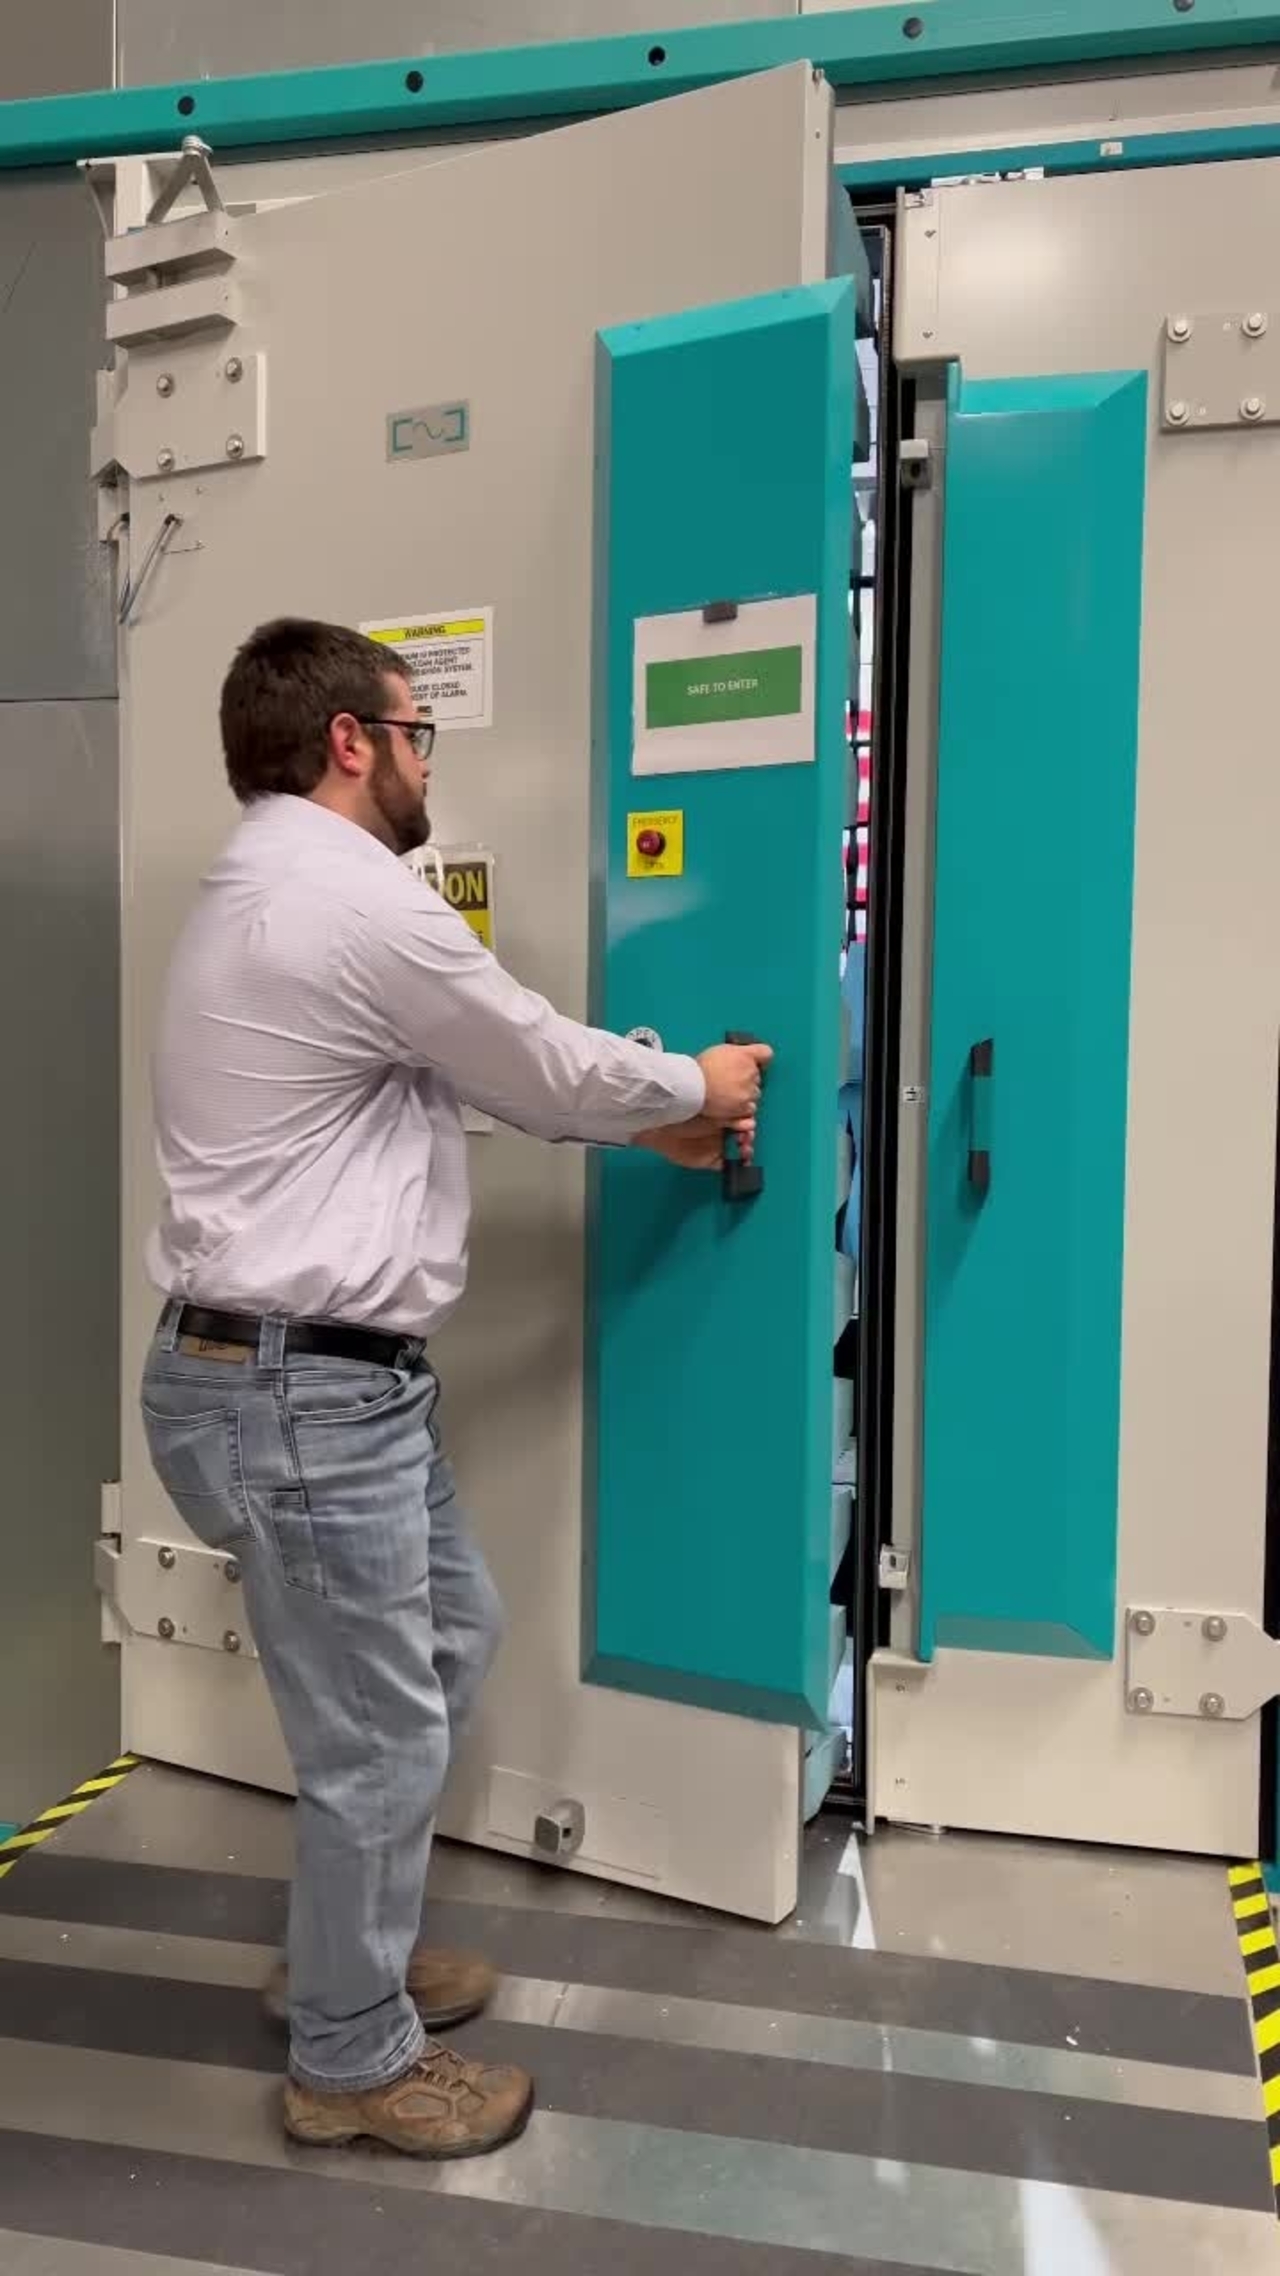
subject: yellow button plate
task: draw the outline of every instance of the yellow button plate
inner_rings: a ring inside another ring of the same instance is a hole
[[[627,875],[633,878],[682,876],[684,871],[684,812],[668,811],[629,814],[627,820]],[[641,851],[640,840],[649,835],[660,837],[663,842],[661,850],[653,853]]]

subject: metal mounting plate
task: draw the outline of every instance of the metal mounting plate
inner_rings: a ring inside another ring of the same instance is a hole
[[[1280,1641],[1269,1636],[1249,1615],[1210,1608],[1197,1609],[1132,1607],[1126,1621],[1126,1672],[1127,1704],[1131,1713],[1239,1722],[1249,1719],[1280,1694]]]
[[[258,1657],[247,1623],[243,1591],[233,1553],[217,1554],[202,1547],[140,1538],[127,1543],[118,1557],[115,1575],[115,1605],[130,1631],[171,1643]]]
[[[1263,306],[1227,313],[1174,311],[1165,323],[1161,419],[1165,433],[1188,433],[1198,430],[1244,429],[1280,424],[1280,322]]]
[[[220,344],[190,341],[168,349],[152,346],[131,355],[112,421],[110,452],[135,482],[220,466],[257,462],[266,456],[266,354],[236,354]]]

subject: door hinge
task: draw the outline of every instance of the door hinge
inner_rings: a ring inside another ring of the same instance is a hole
[[[1167,315],[1164,326],[1161,425],[1166,436],[1227,429],[1236,430],[1280,425],[1280,324],[1264,305],[1226,313],[1174,311]]]
[[[94,1545],[94,1582],[100,1601],[100,1633],[103,1644],[116,1645],[123,1643],[125,1628],[118,1601],[122,1523],[122,1495],[120,1481],[104,1481],[100,1488],[100,1530]]]
[[[879,1560],[879,1586],[885,1591],[904,1592],[908,1586],[911,1574],[912,1560],[911,1551],[898,1549],[890,1545],[886,1545],[881,1548]]]
[[[1130,1607],[1126,1621],[1126,1706],[1136,1716],[1172,1716],[1238,1723],[1249,1719],[1280,1694],[1280,1643],[1247,1614],[1207,1609]]]

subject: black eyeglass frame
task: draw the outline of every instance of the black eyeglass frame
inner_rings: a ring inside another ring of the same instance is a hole
[[[369,727],[377,726],[400,729],[411,741],[416,757],[423,762],[429,760],[433,753],[437,731],[436,723],[432,721],[422,721],[410,722],[406,719],[356,715],[359,724]]]

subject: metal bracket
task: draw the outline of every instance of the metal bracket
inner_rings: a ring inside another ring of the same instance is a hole
[[[1136,1607],[1129,1609],[1126,1622],[1126,1704],[1130,1714],[1190,1717],[1213,1721],[1244,1722],[1280,1695],[1280,1641],[1268,1635],[1250,1615],[1216,1610]]]
[[[1164,432],[1170,434],[1280,425],[1280,323],[1263,307],[1238,312],[1213,313],[1172,312],[1165,318],[1161,418]]]
[[[899,446],[899,469],[901,486],[905,490],[915,492],[932,490],[934,475],[934,456],[931,443],[926,439],[913,438],[904,440]]]
[[[267,455],[266,402],[267,365],[265,352],[231,353],[208,342],[191,341],[166,350],[155,345],[131,354],[106,432],[101,423],[96,454],[122,466],[133,481],[143,481],[218,467],[259,462]]]
[[[232,1554],[218,1554],[199,1546],[139,1539],[129,1541],[113,1560],[113,1571],[102,1576],[111,1580],[116,1609],[130,1634],[154,1638],[165,1643],[214,1650],[255,1660],[258,1656],[247,1624],[238,1562]]]
[[[910,1551],[898,1549],[886,1544],[880,1551],[879,1564],[879,1585],[883,1590],[900,1593],[907,1589],[911,1577],[912,1560]]]
[[[212,149],[198,135],[184,137],[179,156],[174,159],[163,183],[159,188],[147,216],[148,224],[163,222],[187,187],[196,189],[202,197],[207,211],[220,213],[224,211],[223,201],[211,168]]]

